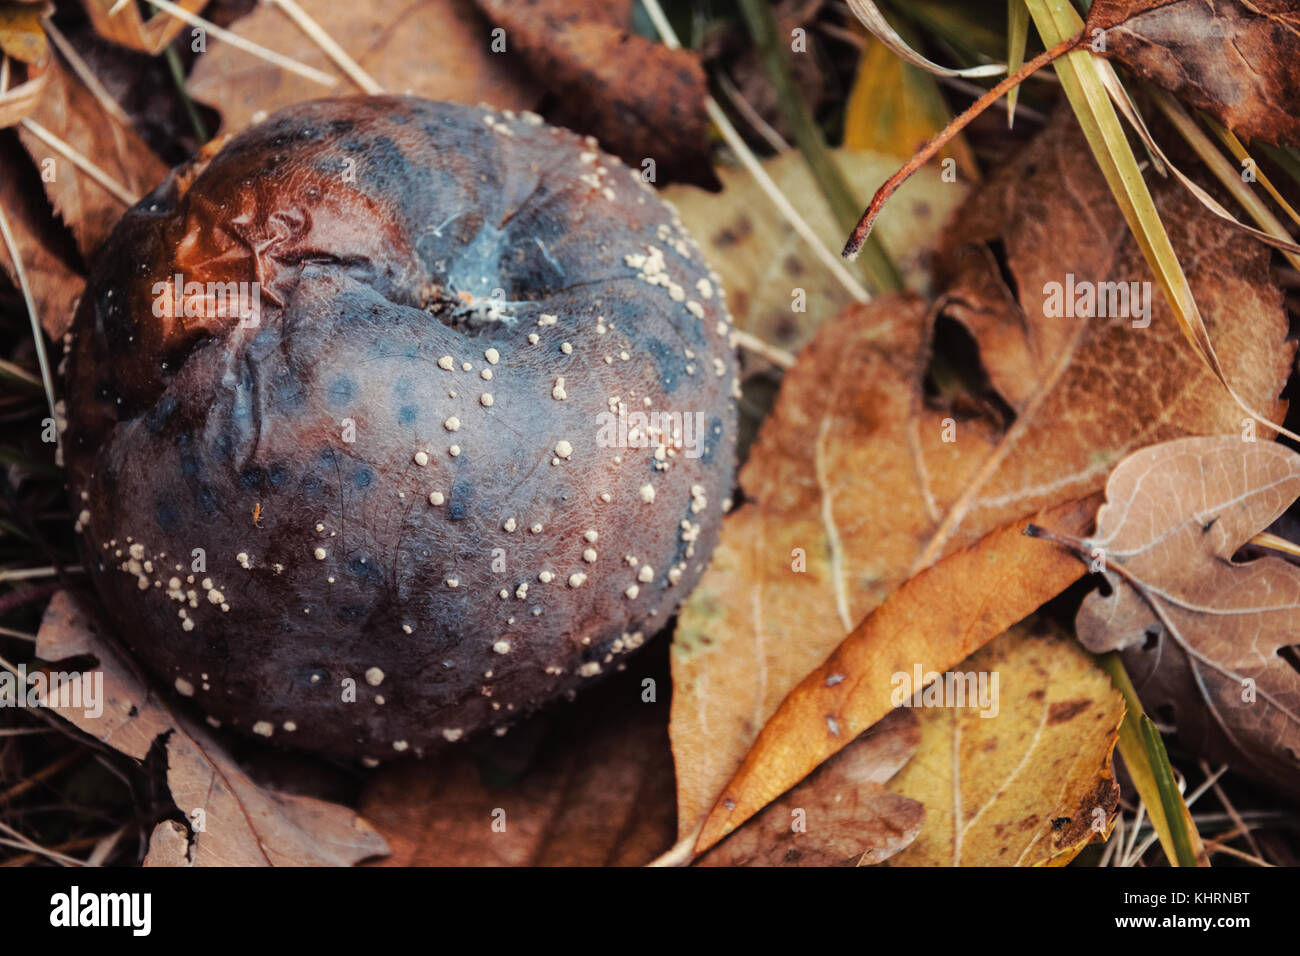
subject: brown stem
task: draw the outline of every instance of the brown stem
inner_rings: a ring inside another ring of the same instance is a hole
[[[897,189],[920,168],[924,165],[959,132],[1006,93],[1039,69],[1072,50],[1083,42],[1086,32],[1081,31],[1074,36],[1062,41],[1026,63],[1006,77],[959,115],[878,189],[844,247],[842,256],[850,260],[855,259],[870,233],[875,220],[884,204]]]

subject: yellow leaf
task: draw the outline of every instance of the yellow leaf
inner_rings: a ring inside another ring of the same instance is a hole
[[[1106,675],[1070,637],[1053,628],[1019,625],[995,639],[952,671],[960,675],[975,675],[979,699],[965,706],[920,707],[921,739],[917,753],[886,788],[925,804],[927,820],[918,839],[889,862],[901,866],[1065,865],[1088,843],[1111,832],[1119,791],[1112,774],[1112,755],[1126,707]]]

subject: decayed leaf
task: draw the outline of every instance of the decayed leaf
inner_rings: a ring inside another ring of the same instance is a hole
[[[603,148],[641,170],[646,159],[654,160],[656,182],[685,181],[708,187],[716,186],[708,143],[709,122],[704,105],[708,93],[704,72],[696,54],[629,32],[631,4],[596,0],[534,0],[524,5],[513,0],[476,0],[480,8],[505,32],[508,54],[517,51],[538,81],[557,98],[553,119],[598,138]]]
[[[696,866],[785,866],[870,865],[883,862],[910,845],[921,831],[926,810],[920,802],[886,789],[885,785],[913,756],[921,739],[920,723],[914,714],[899,709],[884,718],[786,794],[774,802],[727,839],[701,857]]]
[[[72,663],[93,659],[92,667],[76,666],[83,684],[102,679],[102,713],[88,712],[83,699],[68,696],[44,701],[50,709],[86,733],[139,762],[157,745],[166,749],[167,784],[177,807],[193,825],[182,847],[181,831],[164,823],[155,832],[163,842],[145,861],[147,865],[349,865],[387,851],[379,835],[350,809],[300,795],[275,793],[259,787],[244,773],[210,733],[171,709],[106,638],[88,603],[62,591],[51,600],[38,634],[35,654],[54,672],[70,672]]]
[[[918,840],[890,862],[898,866],[1065,865],[1087,844],[1110,833],[1119,795],[1110,764],[1125,706],[1105,675],[1068,635],[1038,624],[1024,624],[996,638],[953,670],[963,674],[986,675],[988,695],[975,705],[919,708],[921,739],[917,754],[888,785],[889,790],[921,801],[926,806],[926,824]]]
[[[1087,30],[1105,29],[1105,54],[1192,105],[1207,110],[1229,128],[1248,138],[1274,143],[1300,144],[1300,61],[1294,54],[1300,34],[1300,11],[1291,0],[1233,0],[1211,3],[1200,0],[1095,0],[1087,21]]]
[[[48,45],[41,23],[42,18],[52,12],[52,5],[43,4],[0,4],[0,51],[28,64],[40,63],[48,54]]]
[[[398,866],[645,865],[673,844],[675,823],[672,765],[666,730],[668,712],[664,702],[645,702],[643,682],[652,669],[656,684],[663,684],[662,650],[651,649],[629,661],[627,672],[614,676],[573,703],[548,709],[504,737],[480,740],[474,754],[461,747],[424,760],[390,765],[376,772],[362,796],[361,811],[393,847],[384,864]],[[514,773],[508,782],[497,782],[493,769],[518,763],[519,739],[545,734],[522,774]]]
[[[712,565],[682,611],[674,647],[673,743],[679,782],[679,828],[691,833],[786,692],[913,571],[1032,511],[1099,490],[1113,464],[1143,445],[1191,434],[1240,433],[1242,412],[1187,347],[1164,299],[1147,285],[1150,325],[1134,329],[1133,318],[1044,314],[1051,283],[1149,282],[1150,274],[1105,185],[1069,115],[1061,113],[1036,140],[965,203],[947,228],[944,310],[972,331],[991,382],[1017,416],[1009,427],[988,415],[972,418],[922,404],[920,385],[928,355],[928,309],[916,299],[882,298],[824,324],[785,377],[780,395],[739,478],[747,502],[728,518]],[[1271,282],[1267,250],[1228,230],[1178,184],[1161,182],[1153,188],[1230,378],[1254,405],[1280,418],[1286,406],[1277,400],[1294,354],[1280,292]]]
[[[825,661],[796,685],[765,725],[733,778],[722,791],[704,823],[696,850],[707,849],[852,741],[854,737],[889,713],[894,706],[892,674],[911,674],[919,663],[924,673],[943,673],[1083,576],[1083,567],[1045,556],[1042,548],[1023,534],[1027,522],[1023,520],[992,532],[971,549],[956,552],[910,579],[861,622]],[[1095,500],[1083,499],[1052,509],[1042,522],[1052,527],[1087,527]]]
[[[1050,486],[1071,495],[1095,489],[1118,460],[1137,447],[1182,435],[1240,432],[1243,413],[1192,355],[1122,218],[1069,112],[1061,110],[1032,145],[990,179],[953,220],[941,262],[950,279],[946,313],[966,325],[980,344],[980,357],[994,387],[1018,414],[1018,426],[1050,424],[1062,440],[1051,453],[1062,456]],[[1286,339],[1283,303],[1268,271],[1269,251],[1227,229],[1176,182],[1160,179],[1150,188],[1229,379],[1246,401],[1280,422],[1286,405],[1276,400],[1296,349]],[[1003,467],[980,488],[972,504],[1014,498],[1042,506],[1044,468],[1031,460],[1043,455],[1043,446],[1022,436],[1008,452]],[[1106,317],[1084,318],[1087,293],[1098,293],[1108,313]],[[1116,309],[1109,294],[1122,285],[1132,295],[1127,309]]]
[[[684,837],[696,828],[769,716],[798,680],[822,662],[850,629],[902,582],[936,522],[929,494],[931,472],[958,477],[973,472],[996,436],[990,424],[977,420],[958,425],[959,442],[943,442],[938,419],[919,420],[919,382],[924,366],[927,309],[918,298],[894,296],[849,310],[823,326],[785,378],[780,394],[739,477],[747,502],[727,517],[711,565],[682,610],[673,644],[673,707],[671,732],[678,779],[679,828]]]
[[[707,261],[721,276],[735,325],[768,343],[796,352],[812,337],[817,325],[849,305],[852,299],[841,283],[814,258],[806,244],[783,218],[769,214],[770,204],[753,178],[742,169],[722,168],[717,172],[725,188],[715,195],[690,186],[668,187],[663,194],[677,206],[682,221],[704,248]],[[929,258],[940,237],[943,226],[967,192],[965,184],[942,182],[939,171],[921,170],[905,184],[881,216],[877,227],[883,243],[910,289],[923,292],[929,288]],[[840,228],[801,155],[789,151],[765,161],[763,167],[830,249],[843,241]],[[866,198],[896,168],[897,162],[880,154],[841,149],[835,151],[836,162],[855,191]]]
[[[490,27],[469,0],[375,0],[363,4],[310,0],[299,0],[299,4],[385,91],[476,105],[482,101],[500,109],[526,109],[536,105],[539,93],[524,72],[508,56],[492,53]],[[238,35],[326,73],[340,75],[339,83],[330,89],[209,37],[207,52],[199,58],[188,82],[192,95],[222,112],[222,133],[238,133],[258,117],[299,101],[361,92],[344,78],[322,49],[272,4],[264,3],[230,27]]]
[[[106,113],[92,92],[57,61],[51,63],[49,83],[30,119],[61,140],[123,187],[129,195],[138,199],[153,189],[167,173],[167,167],[134,131]],[[19,129],[21,141],[38,166],[50,159],[41,181],[58,215],[72,231],[83,257],[89,261],[125,210],[123,199],[115,195],[26,127]]]
[[[1282,652],[1296,643],[1300,628],[1300,567],[1273,556],[1236,564],[1232,556],[1244,543],[1282,514],[1300,493],[1300,456],[1272,442],[1245,442],[1233,437],[1188,438],[1144,449],[1122,461],[1109,479],[1096,533],[1082,543],[1090,560],[1095,548],[1101,548],[1110,594],[1090,593],[1075,621],[1080,640],[1093,651],[1124,649],[1124,660],[1147,710],[1176,724],[1180,738],[1189,748],[1216,761],[1225,760],[1293,794],[1300,794],[1300,674]]]
[[[42,326],[50,337],[57,340],[67,331],[84,287],[84,278],[75,271],[68,259],[77,257],[71,243],[60,230],[48,203],[40,191],[38,175],[29,158],[14,140],[0,141],[0,204],[13,236]],[[18,276],[5,244],[0,241],[0,268],[16,286]]]

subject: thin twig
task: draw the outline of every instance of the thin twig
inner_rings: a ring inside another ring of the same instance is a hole
[[[901,185],[926,163],[958,133],[1009,90],[1037,71],[1075,48],[1083,41],[1085,35],[1083,31],[1057,44],[1023,65],[988,91],[957,117],[880,187],[859,220],[844,248],[842,255],[849,260],[855,259],[870,233],[875,220],[884,204]]]
[[[772,363],[785,369],[793,368],[796,362],[794,354],[786,350],[768,343],[750,333],[737,329],[732,331],[732,336],[737,345],[762,357]]]
[[[60,569],[52,566],[45,567],[10,569],[0,569],[0,582],[26,580],[54,577],[60,573]],[[82,573],[84,569],[78,565],[63,567],[62,572],[67,574]]]

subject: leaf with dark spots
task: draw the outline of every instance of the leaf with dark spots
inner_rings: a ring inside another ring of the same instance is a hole
[[[1032,619],[995,639],[954,669],[957,673],[986,675],[991,693],[976,706],[919,707],[921,737],[916,757],[887,785],[889,791],[921,801],[926,807],[926,824],[918,840],[889,862],[898,866],[1065,865],[1088,843],[1109,833],[1120,796],[1110,762],[1125,709],[1121,695],[1112,688],[1107,677],[1065,632]]]
[[[1180,100],[1205,110],[1243,137],[1275,144],[1300,144],[1300,61],[1295,52],[1300,36],[1300,9],[1289,0],[1096,0],[1089,14],[1086,31],[1105,30],[1105,55],[1115,59],[1133,72],[1175,94]]]

